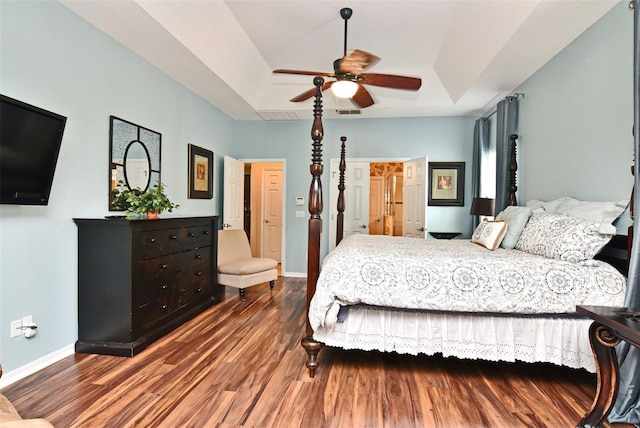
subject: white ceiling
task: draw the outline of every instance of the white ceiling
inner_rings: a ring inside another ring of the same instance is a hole
[[[312,116],[313,99],[293,104],[289,99],[312,87],[313,76],[273,74],[272,69],[283,68],[333,72],[332,63],[343,54],[344,22],[338,13],[343,6],[353,8],[353,15],[348,24],[348,50],[360,49],[378,55],[383,60],[366,71],[421,77],[423,86],[416,92],[368,86],[376,104],[361,111],[360,117],[389,117],[481,114],[512,91],[614,6],[619,0],[424,0],[352,0],[348,2],[327,0],[60,0],[64,5],[148,61],[234,119],[306,119]],[[337,99],[328,90],[323,98],[325,117],[337,117],[337,109],[355,109],[350,101]]]

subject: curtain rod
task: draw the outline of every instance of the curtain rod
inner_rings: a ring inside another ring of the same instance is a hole
[[[515,94],[505,97],[507,98],[511,97],[516,98],[516,99],[520,97],[524,98],[525,97],[525,93],[513,93]],[[492,112],[488,114],[483,116],[484,119],[488,119],[490,118],[497,113],[497,106]]]

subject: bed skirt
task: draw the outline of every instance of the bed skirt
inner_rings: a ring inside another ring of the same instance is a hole
[[[421,354],[432,355],[440,352],[445,358],[450,356],[467,359],[480,359],[494,361],[548,362],[573,368],[582,368],[595,373],[595,363],[589,341],[589,330],[592,320],[574,315],[560,316],[541,316],[471,315],[467,314],[393,309],[360,305],[351,307],[345,321],[336,324],[331,333],[322,327],[314,332],[314,339],[329,346],[347,349],[374,350],[416,355]]]

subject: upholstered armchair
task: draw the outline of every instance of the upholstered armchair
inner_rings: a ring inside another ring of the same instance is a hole
[[[268,258],[258,258],[252,257],[248,239],[244,230],[238,229],[219,230],[218,239],[218,284],[238,288],[241,300],[245,302],[245,288],[264,283],[268,281],[272,290],[278,276],[277,267],[278,261]]]
[[[0,394],[0,427],[5,428],[53,428],[53,425],[44,419],[23,419],[16,410],[12,404],[4,395]],[[2,375],[2,367],[0,364],[0,378]]]

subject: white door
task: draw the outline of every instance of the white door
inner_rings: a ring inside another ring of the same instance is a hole
[[[370,163],[367,161],[352,161],[346,160],[345,183],[345,201],[344,224],[344,237],[354,234],[369,234],[369,203],[370,181]]]
[[[405,161],[403,171],[403,228],[404,236],[409,237],[417,237],[426,238],[427,234],[426,210],[426,205],[428,201],[427,194],[428,189],[427,168],[427,157]]]
[[[282,187],[283,173],[282,169],[266,169],[262,171],[262,198],[263,202],[262,207],[262,240],[262,257],[270,258],[281,262],[281,253],[282,247],[281,243],[282,233]]]
[[[223,229],[244,229],[244,162],[228,156],[224,156],[224,164],[223,219]]]

